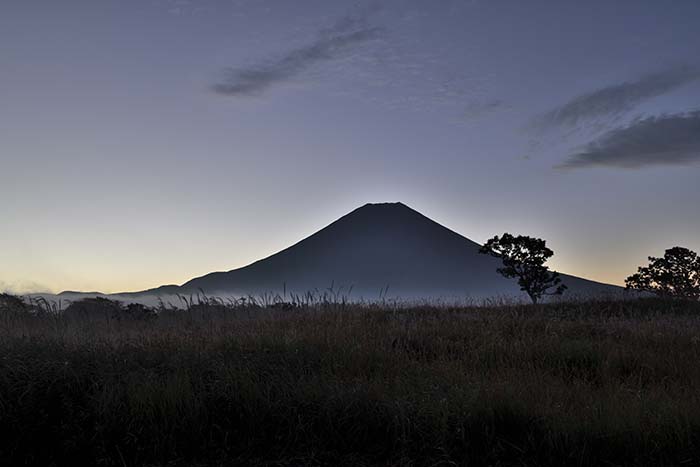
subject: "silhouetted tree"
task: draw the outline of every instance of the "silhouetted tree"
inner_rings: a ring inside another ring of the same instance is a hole
[[[562,284],[558,273],[550,270],[544,263],[554,254],[552,250],[546,247],[546,240],[524,236],[514,236],[505,232],[500,238],[496,236],[486,242],[480,249],[480,253],[489,254],[502,260],[504,267],[497,269],[500,274],[508,278],[517,278],[521,290],[527,293],[535,305],[543,295],[560,295],[568,288]],[[554,288],[553,292],[548,290]]]
[[[661,296],[691,299],[695,300],[700,299],[700,257],[694,252],[684,247],[673,247],[665,251],[663,258],[649,257],[649,265],[645,267],[639,267],[637,273],[630,276],[625,280],[626,288],[651,292]]]
[[[27,311],[28,307],[24,300],[20,297],[7,293],[0,293],[0,311]]]

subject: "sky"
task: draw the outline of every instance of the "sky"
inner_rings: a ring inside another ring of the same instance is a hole
[[[141,290],[164,284],[178,284],[205,273],[239,267],[283,249],[367,202],[400,201],[478,243],[504,232],[542,237],[555,252],[549,266],[565,273],[619,285],[651,256],[677,244],[700,252],[700,2],[695,0],[657,1],[388,0],[384,1],[274,0],[2,0],[0,14],[0,288],[19,293],[70,290],[113,292]]]

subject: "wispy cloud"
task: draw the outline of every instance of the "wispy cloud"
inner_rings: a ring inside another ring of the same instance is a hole
[[[477,119],[501,110],[506,109],[509,107],[505,102],[500,99],[489,99],[485,100],[473,100],[467,103],[464,110],[463,117],[466,120]]]
[[[378,37],[382,29],[369,26],[365,16],[347,16],[339,20],[331,27],[320,31],[313,42],[305,46],[288,51],[280,57],[266,60],[249,67],[228,69],[224,80],[212,86],[215,93],[230,96],[248,96],[261,94],[273,86],[286,81],[318,63],[334,59],[350,48],[356,45]]]
[[[700,79],[700,69],[696,67],[682,66],[643,76],[637,80],[604,87],[589,93],[581,95],[535,119],[533,127],[542,128],[550,128],[560,126],[573,127],[585,122],[594,122],[598,119],[616,117],[635,108],[639,104],[647,100],[667,93],[684,85]]]
[[[32,281],[18,280],[11,282],[5,282],[0,280],[0,293],[8,293],[18,295],[30,293],[43,293],[48,292],[52,289],[44,285]]]
[[[648,166],[671,165],[687,165],[700,162],[700,111],[639,119],[628,126],[610,131],[594,141],[586,145],[581,152],[574,154],[557,168],[572,169],[594,167],[598,166],[634,169]]]

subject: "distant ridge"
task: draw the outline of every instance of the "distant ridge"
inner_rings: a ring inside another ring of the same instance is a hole
[[[407,299],[464,298],[486,298],[499,296],[524,297],[514,280],[505,279],[496,272],[500,264],[499,259],[478,253],[480,245],[432,220],[402,203],[367,203],[299,242],[277,253],[246,266],[225,272],[214,272],[191,280],[179,286],[169,285],[138,292],[115,294],[124,297],[155,295],[191,294],[201,291],[209,295],[258,295],[266,293],[301,293],[326,290],[331,286],[346,293],[351,289],[353,298],[375,299],[388,288],[387,296]],[[622,290],[618,287],[562,274],[562,280],[569,288],[567,294],[571,296],[587,296],[616,293]]]

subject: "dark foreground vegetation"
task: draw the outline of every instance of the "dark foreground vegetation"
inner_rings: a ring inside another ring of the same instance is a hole
[[[351,305],[326,301],[301,307],[287,304],[263,307],[249,302],[230,305],[206,300],[180,310],[122,306],[94,299],[58,312],[46,303],[31,306],[11,296],[0,296],[0,465],[201,465],[413,465],[700,465],[700,302],[651,299],[628,301],[470,308]]]

